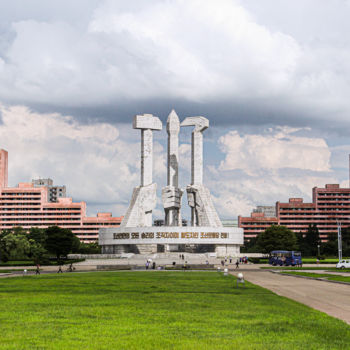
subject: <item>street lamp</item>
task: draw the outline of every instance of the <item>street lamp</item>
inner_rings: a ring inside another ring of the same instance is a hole
[[[320,255],[320,244],[317,245],[318,251],[318,258]]]

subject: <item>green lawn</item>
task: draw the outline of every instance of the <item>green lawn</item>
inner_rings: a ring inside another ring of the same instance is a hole
[[[324,278],[329,280],[340,281],[350,283],[350,276],[343,276],[331,274],[322,274],[316,273],[300,272],[284,271],[286,272],[281,272],[287,274],[303,276],[315,278]]]
[[[25,266],[35,266],[36,264],[34,261],[30,260],[15,260],[17,261],[12,260],[10,261],[4,262],[0,261],[0,267],[4,267]],[[65,259],[61,261],[60,260],[60,264],[64,264],[62,265],[80,262],[86,260],[84,259]],[[51,265],[58,265],[58,262],[55,260],[51,260],[49,261],[42,265],[50,266]]]
[[[187,272],[143,271],[141,272],[113,272],[58,274],[0,279],[0,349],[211,349],[347,349],[350,343],[350,327],[341,321],[283,297],[278,296],[267,290],[248,283],[246,288],[234,288],[234,277],[230,276],[226,277],[216,272]]]
[[[288,270],[294,271],[305,270],[316,270],[331,271],[346,272],[350,272],[350,268],[340,269],[339,269],[335,267],[320,267],[322,266],[316,267],[284,267],[286,266],[278,267],[280,266],[276,267],[270,266],[272,267],[260,267],[260,269],[271,270],[283,270],[281,271]]]
[[[339,262],[339,259],[337,258],[325,258],[327,259],[319,260],[318,264],[335,264]],[[302,260],[303,264],[317,264],[317,258],[315,257],[305,257],[307,258],[302,257]],[[259,263],[264,263],[268,264],[269,259],[261,259],[260,258]],[[342,257],[344,258],[342,259],[350,259],[348,258]]]
[[[14,272],[19,273],[23,273],[23,269],[0,269],[0,273],[12,273]],[[35,269],[25,269],[28,271],[35,271]]]

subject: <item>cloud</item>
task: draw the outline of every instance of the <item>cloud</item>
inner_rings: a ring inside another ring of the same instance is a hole
[[[212,166],[208,167],[208,187],[212,190],[215,204],[223,217],[233,217],[237,215],[249,215],[255,205],[273,205],[278,201],[287,201],[291,197],[302,197],[307,201],[311,201],[311,191],[314,186],[323,186],[327,183],[339,183],[337,177],[330,167],[331,152],[324,139],[307,136],[299,136],[298,133],[306,131],[287,127],[279,127],[266,130],[264,134],[257,135],[253,134],[240,135],[235,131],[230,131],[219,138],[218,144],[225,157],[218,167]]]
[[[265,28],[256,24],[244,8],[232,1],[222,1],[221,6],[197,1],[154,2],[135,11],[123,8],[115,1],[104,1],[94,12],[93,17],[86,28],[78,28],[70,23],[58,21],[48,22],[25,20],[12,23],[12,29],[17,33],[5,56],[6,60],[1,69],[5,81],[16,89],[2,90],[2,95],[10,99],[21,96],[30,101],[47,103],[50,95],[51,103],[72,105],[98,104],[107,100],[115,99],[181,98],[203,101],[214,96],[229,97],[233,94],[237,97],[248,97],[253,86],[259,86],[255,93],[263,97],[269,89],[278,90],[290,81],[288,76],[293,73],[300,50],[293,38],[279,33],[271,33]],[[197,40],[203,36],[207,35],[206,45]],[[235,56],[235,52],[240,52],[240,57]]]
[[[58,114],[42,114],[36,113],[23,106],[8,106],[0,105],[0,111],[2,118],[0,129],[1,147],[9,151],[9,185],[13,186],[20,182],[28,182],[37,177],[53,177],[55,184],[67,184],[67,193],[75,200],[82,200],[88,202],[88,210],[93,213],[100,210],[115,208],[119,210],[114,215],[123,215],[129,203],[133,187],[138,186],[140,181],[139,168],[140,157],[139,153],[139,139],[125,141],[120,135],[119,127],[104,123],[89,125],[78,124],[72,117]],[[157,165],[154,170],[155,182],[166,175],[164,150],[161,144],[155,140],[154,147],[154,158]]]
[[[273,170],[284,168],[295,168],[314,171],[330,171],[330,151],[324,139],[296,136],[293,133],[299,130],[285,127],[283,128],[278,128],[264,135],[251,135],[247,134],[242,136],[236,131],[232,131],[224,135],[219,138],[219,144],[221,149],[226,155],[224,160],[220,164],[219,170],[229,170],[240,169],[253,176],[258,174],[266,169]]]
[[[133,2],[111,1],[107,0],[57,4],[50,10],[45,6],[36,11],[32,6],[15,11],[16,5],[7,4],[2,18],[4,27],[0,28],[0,95],[3,102],[28,105],[42,111],[62,111],[66,114],[77,115],[83,120],[125,121],[128,116],[145,110],[162,113],[174,106],[186,112],[199,111],[220,123],[241,124],[265,124],[270,123],[303,125],[319,123],[323,128],[331,113],[334,120],[348,126],[349,107],[347,101],[350,87],[346,77],[350,69],[349,61],[350,51],[348,45],[332,45],[330,38],[326,43],[304,41],[286,26],[272,26],[255,14],[260,12],[243,2],[222,0],[219,7],[215,2],[192,0]],[[338,1],[339,12],[348,10]],[[331,127],[344,130],[335,123]],[[72,11],[62,11],[64,5]],[[329,25],[340,27],[342,22],[334,24]],[[282,13],[283,19],[289,15]],[[338,16],[344,22],[344,16]]]
[[[56,184],[66,184],[68,194],[76,201],[86,200],[89,214],[94,214],[98,211],[112,211],[115,216],[123,215],[129,204],[133,188],[140,184],[140,140],[139,131],[132,129],[130,125],[113,125],[109,123],[85,124],[78,123],[74,118],[56,113],[46,114],[34,112],[27,107],[0,105],[1,124],[0,129],[1,147],[9,151],[9,184],[13,186],[20,182],[25,182],[38,177],[51,177]],[[327,183],[339,183],[337,174],[330,167],[330,150],[325,140],[306,135],[312,131],[281,127],[268,129],[262,134],[246,134],[242,135],[230,129],[215,142],[206,142],[205,147],[208,153],[218,154],[222,152],[221,163],[215,156],[205,168],[205,184],[210,190],[219,215],[223,218],[230,218],[240,215],[248,215],[253,207],[260,204],[274,204],[277,200],[287,201],[289,197],[303,197],[307,200],[311,200],[311,189],[315,186],[323,186]],[[166,183],[166,134],[164,130],[154,134],[154,180],[158,187],[158,204],[153,218],[163,218],[162,204],[160,198],[161,189]],[[191,148],[187,133],[179,147],[180,169],[180,185],[183,189],[190,181],[190,158]],[[184,192],[182,206],[183,218],[189,217],[186,194]],[[336,147],[337,150],[349,149],[345,147]]]

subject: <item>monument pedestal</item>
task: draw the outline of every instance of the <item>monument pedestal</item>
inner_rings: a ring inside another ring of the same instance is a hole
[[[146,255],[147,254],[152,254],[157,253],[157,244],[138,244],[136,245],[137,249],[137,252],[140,254]]]
[[[216,253],[218,257],[226,257],[224,256],[238,257],[240,252],[240,249],[238,245],[231,245],[227,244],[229,245],[216,245],[215,250]]]
[[[179,245],[177,244],[167,244],[165,247],[167,252],[178,252],[179,250]]]

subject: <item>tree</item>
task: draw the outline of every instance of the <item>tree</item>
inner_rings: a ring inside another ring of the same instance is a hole
[[[322,244],[322,253],[323,255],[332,256],[336,256],[338,253],[338,243],[336,239],[335,240],[336,235],[334,234],[328,236],[328,242],[326,242]]]
[[[45,230],[47,238],[46,239],[45,247],[50,253],[55,254],[58,261],[61,256],[65,256],[71,252],[73,246],[76,241],[75,236],[71,230],[58,227],[59,226],[50,226]]]
[[[342,248],[343,256],[347,256],[346,257],[350,256],[350,227],[342,227],[341,231],[342,233]]]
[[[35,264],[42,263],[44,256],[47,252],[45,248],[39,243],[35,241],[32,239],[28,239],[30,246],[30,250],[28,254],[28,257],[32,258]]]
[[[262,253],[269,253],[274,250],[287,250],[292,251],[297,249],[297,239],[294,232],[284,226],[272,225],[264,231],[258,235],[257,241],[257,245]]]
[[[305,251],[302,251],[304,254],[312,256],[316,256],[318,253],[318,245],[320,245],[320,241],[319,232],[316,224],[310,225],[312,224],[310,224],[303,240],[304,245],[303,250]]]
[[[31,227],[29,232],[28,235],[28,239],[30,239],[40,244],[44,247],[47,236],[45,231],[46,230],[35,227]]]
[[[79,249],[77,252],[81,254],[100,254],[101,252],[101,248],[96,241],[92,243],[80,243]]]
[[[0,242],[0,256],[2,261],[6,261],[10,260],[27,258],[30,251],[30,244],[25,233],[21,233],[18,229],[17,232],[8,232],[1,237]]]
[[[297,244],[298,248],[302,253],[304,255],[306,250],[305,247],[305,240],[302,232],[300,230],[299,232],[295,234],[297,239]]]

